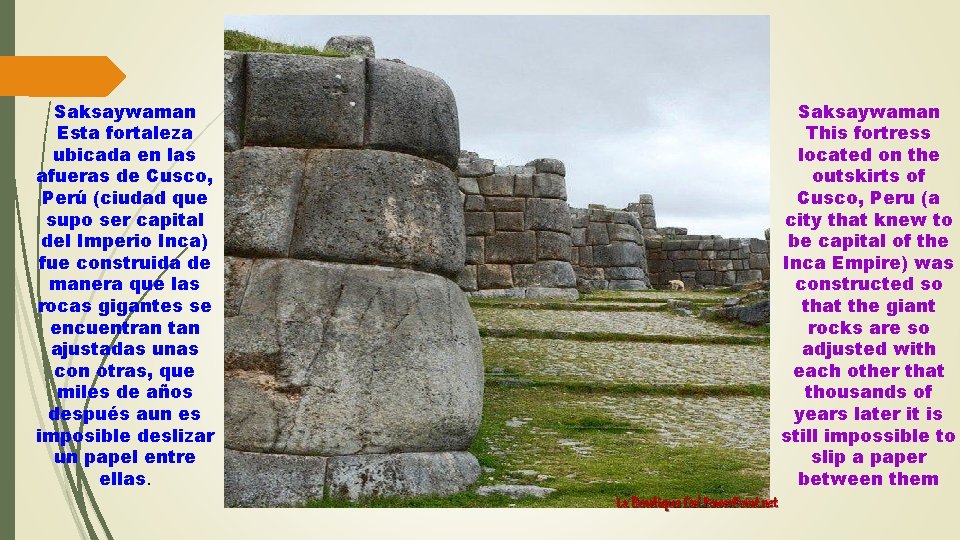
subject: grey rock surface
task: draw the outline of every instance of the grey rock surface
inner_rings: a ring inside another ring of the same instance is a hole
[[[224,151],[237,150],[243,146],[243,110],[245,98],[245,54],[234,51],[224,51]]]
[[[533,264],[522,264],[514,265],[513,271],[515,285],[519,287],[542,287],[553,288],[576,287],[576,276],[571,263],[559,261],[540,261]]]
[[[464,205],[463,207],[464,211],[482,211],[486,210],[486,204],[485,200],[482,196],[478,195],[470,195],[464,194]]]
[[[480,158],[475,154],[464,157],[462,152],[458,162],[457,175],[462,178],[477,177],[485,176],[493,174],[495,168],[493,160]]]
[[[498,232],[491,236],[486,237],[485,244],[485,258],[488,263],[531,263],[537,261],[537,246],[536,233],[532,231],[524,232]]]
[[[477,266],[477,278],[478,288],[483,289],[497,289],[510,288],[513,286],[512,269],[509,264],[482,264]]]
[[[515,175],[514,186],[514,195],[520,197],[532,197],[534,192],[533,183],[533,175],[529,174],[520,174]]]
[[[572,288],[542,287],[514,287],[510,288],[488,289],[468,292],[467,295],[471,297],[482,298],[545,299],[577,300],[579,296],[578,291]]]
[[[643,280],[645,276],[645,273],[643,269],[639,267],[634,266],[632,267],[610,267],[605,269],[605,274],[608,280]]]
[[[510,165],[506,165],[504,166],[495,166],[495,174],[512,176],[517,175],[531,176],[536,173],[535,167]]]
[[[478,179],[479,189],[481,194],[487,196],[512,196],[514,193],[514,175],[502,175],[498,174],[480,178]]]
[[[498,231],[521,232],[525,230],[524,217],[524,213],[522,212],[495,212],[495,226]]]
[[[599,222],[591,222],[586,229],[586,237],[585,239],[586,243],[595,246],[608,244],[610,240],[607,224]]]
[[[736,318],[741,322],[750,325],[758,325],[770,322],[770,301],[767,299],[754,303],[736,307]]]
[[[475,178],[465,178],[461,177],[459,180],[459,186],[462,192],[468,195],[473,194],[480,194],[478,182]]]
[[[539,173],[558,174],[556,175],[565,176],[565,165],[561,160],[552,158],[538,158],[527,163],[526,167],[532,167]]]
[[[537,299],[559,299],[576,301],[580,296],[576,288],[537,287],[523,287],[524,294],[524,298]]]
[[[567,197],[565,179],[562,175],[544,173],[533,175],[533,193],[534,197],[549,198],[553,198],[566,200]]]
[[[225,319],[225,435],[227,448],[245,451],[321,455],[462,450],[468,447],[478,428],[482,406],[483,370],[477,325],[462,293],[452,281],[432,274],[400,269],[284,259],[254,260],[238,315]]]
[[[477,267],[478,266],[471,264],[464,267],[464,269],[457,277],[456,281],[458,286],[465,292],[474,291],[478,290]]]
[[[570,235],[551,231],[539,231],[536,233],[537,241],[537,260],[570,261],[572,245]]]
[[[230,255],[275,257],[287,254],[294,223],[294,216],[303,175],[306,151],[286,148],[248,147],[224,155],[224,242],[225,252]]]
[[[523,212],[525,208],[526,199],[519,197],[508,197],[493,196],[485,198],[486,205],[486,209],[490,211],[505,212]]]
[[[649,288],[645,280],[621,280],[609,279],[607,288],[611,290],[645,290]]]
[[[488,236],[494,234],[495,230],[495,217],[493,212],[466,212],[464,215],[464,221],[465,233],[468,235],[478,235]]]
[[[563,200],[555,199],[529,198],[527,202],[525,221],[527,228],[534,230],[548,230],[570,234],[572,228],[568,204]]]
[[[611,241],[628,241],[638,243],[643,243],[643,238],[639,229],[633,225],[627,224],[619,224],[615,223],[608,225],[608,236]]]
[[[529,485],[517,485],[500,484],[489,486],[482,486],[477,489],[477,493],[482,496],[497,495],[504,495],[514,499],[525,497],[543,498],[556,491],[555,489]]]
[[[453,93],[443,80],[430,72],[403,64],[370,58],[367,62],[367,81],[369,89],[369,114],[366,139],[368,147],[412,154],[442,163],[453,170],[457,169],[460,151],[457,105]]]
[[[246,145],[251,145],[302,148],[360,148],[364,142],[364,119],[366,104],[366,82],[363,58],[336,58],[282,54],[259,53],[246,55],[247,71],[247,82],[244,132]]]
[[[374,150],[317,150],[309,153],[289,254],[295,258],[397,266],[454,276],[464,267],[464,221],[456,178],[450,170],[435,162],[404,154]]]
[[[370,497],[399,496],[446,495],[463,491],[479,478],[481,470],[476,458],[468,452],[439,452],[435,453],[406,453],[347,456],[336,456],[329,458],[327,482],[329,497],[352,500]]]
[[[250,270],[253,265],[253,260],[250,259],[226,256],[224,260],[224,306],[225,316],[234,316],[238,314],[244,292],[246,288]]]
[[[466,264],[482,264],[485,258],[484,251],[484,238],[480,236],[472,236],[466,238]]]
[[[595,246],[593,250],[594,261],[597,266],[608,267],[617,267],[638,266],[643,260],[643,248],[637,244],[630,242],[613,242],[603,246]]]
[[[324,488],[327,469],[327,458],[318,456],[307,456],[242,452],[225,448],[224,459],[224,507],[253,507],[258,508],[302,505],[310,499],[321,499],[324,494]]]
[[[325,49],[334,51],[351,56],[355,56],[367,58],[375,58],[375,49],[373,41],[369,36],[351,35],[333,36],[326,42]]]
[[[770,322],[770,303],[769,299],[765,299],[753,303],[740,305],[711,307],[703,309],[700,314],[701,318],[708,319],[735,320],[745,324],[755,326],[765,324]]]

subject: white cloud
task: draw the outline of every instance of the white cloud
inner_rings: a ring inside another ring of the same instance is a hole
[[[330,35],[365,34],[373,37],[378,57],[397,58],[441,75],[456,93],[460,115],[462,147],[503,163],[521,164],[537,157],[558,157],[567,164],[569,200],[575,207],[597,202],[621,209],[643,192],[654,195],[660,225],[688,226],[692,233],[758,237],[768,225],[769,201],[769,30],[767,17],[232,17],[225,25],[275,39],[322,46]]]

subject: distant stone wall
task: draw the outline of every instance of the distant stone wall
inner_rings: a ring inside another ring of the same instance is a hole
[[[737,284],[769,279],[769,243],[766,239],[748,238],[725,238],[718,236],[692,235],[677,235],[646,239],[650,281],[654,287],[667,287],[669,280],[682,280],[687,288],[729,286]]]
[[[479,463],[467,450],[480,424],[484,376],[479,335],[471,310],[453,280],[464,268],[464,221],[454,168],[459,157],[459,131],[456,104],[448,85],[434,74],[401,63],[366,57],[333,58],[314,56],[225,52],[225,186],[225,344],[224,365],[225,503],[229,506],[274,506],[299,504],[325,495],[352,499],[371,496],[449,494],[468,488],[480,475]],[[372,44],[360,53],[372,54]]]
[[[652,195],[645,194],[622,210],[591,203],[587,209],[569,208],[566,202],[565,168],[562,162],[551,159],[534,160],[526,165],[500,167],[472,152],[462,152],[458,164],[459,185],[463,199],[466,239],[466,267],[456,280],[463,290],[475,296],[538,297],[576,297],[575,288],[583,292],[596,289],[631,290],[666,288],[671,280],[682,280],[688,289],[721,287],[769,279],[769,240],[754,238],[725,238],[715,235],[689,235],[685,227],[658,227]]]
[[[572,259],[577,277],[578,288],[583,291],[594,289],[631,290],[647,289],[651,286],[647,273],[647,261],[641,224],[638,213],[621,210],[607,209],[602,205],[592,205],[587,209],[571,209],[573,250]]]
[[[571,262],[571,222],[566,197],[565,168],[562,162],[552,159],[537,159],[524,166],[495,166],[492,160],[480,158],[476,153],[462,152],[458,164],[459,187],[462,193],[466,239],[466,266],[457,280],[463,290],[473,296],[544,297],[577,298],[576,278]]]
[[[637,214],[641,227],[644,238],[650,238],[658,235],[656,216],[652,194],[640,194],[638,202],[629,204],[625,210]]]

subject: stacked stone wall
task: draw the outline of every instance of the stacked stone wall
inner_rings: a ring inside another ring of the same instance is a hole
[[[483,369],[478,328],[463,294],[452,280],[464,270],[464,220],[455,169],[459,154],[459,131],[455,99],[445,81],[426,71],[388,60],[226,52],[225,57],[225,499],[228,506],[271,506],[296,504],[325,495],[355,499],[366,496],[446,494],[464,489],[477,479],[481,468],[467,450],[478,429],[482,409]]]
[[[763,239],[751,238],[725,238],[718,236],[692,235],[678,235],[647,239],[646,243],[651,284],[655,287],[663,288],[668,286],[670,280],[682,280],[687,288],[728,286],[769,279],[769,242]]]
[[[458,278],[461,289],[474,296],[541,297],[577,298],[576,278],[571,262],[571,221],[566,198],[565,168],[561,161],[550,159],[537,159],[524,166],[495,166],[492,160],[480,158],[476,153],[465,152],[460,155],[458,174],[463,203],[466,239],[466,266]]]
[[[640,194],[638,202],[630,203],[625,210],[637,214],[641,227],[641,231],[645,239],[658,235],[655,209],[652,195],[648,194]]]
[[[573,253],[572,259],[577,277],[578,289],[585,291],[593,289],[637,290],[650,288],[647,272],[647,260],[640,217],[636,212],[608,209],[602,205],[591,205],[588,209],[571,209]]]

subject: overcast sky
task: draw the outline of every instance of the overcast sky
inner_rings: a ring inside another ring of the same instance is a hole
[[[568,198],[571,206],[582,207],[594,202],[621,209],[644,193],[653,194],[659,226],[687,226],[691,233],[758,237],[769,224],[769,29],[767,17],[571,17],[395,16],[385,17],[227,17],[224,27],[246,31],[273,40],[322,47],[331,35],[371,35],[379,58],[397,58],[440,75],[455,92],[460,118],[461,147],[504,164],[523,164],[537,157],[558,157],[566,163]]]

